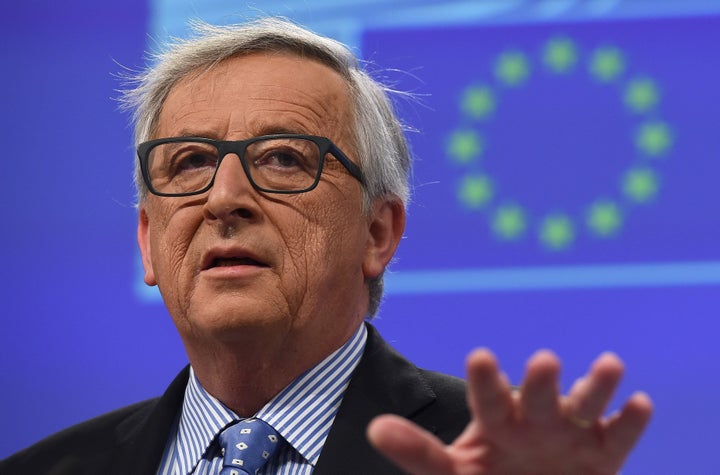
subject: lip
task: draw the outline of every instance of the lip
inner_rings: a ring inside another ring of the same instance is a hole
[[[254,268],[260,269],[269,267],[269,264],[255,253],[244,248],[236,247],[230,248],[212,248],[204,255],[202,261],[201,272],[212,271],[219,272],[223,270],[229,271],[233,269],[243,268],[247,269]],[[232,261],[231,263],[226,262],[219,266],[219,261]]]

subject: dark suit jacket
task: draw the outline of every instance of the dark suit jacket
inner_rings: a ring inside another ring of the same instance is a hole
[[[461,379],[419,369],[398,354],[368,325],[369,335],[364,354],[356,369],[314,471],[314,475],[367,475],[400,473],[369,445],[365,436],[366,427],[374,416],[385,413],[399,414],[430,430],[447,443],[459,435],[469,421],[465,398],[465,384]],[[131,475],[155,474],[175,418],[181,408],[189,369],[185,368],[171,384],[163,396],[118,410],[64,430],[0,462],[0,475],[38,475],[126,474]]]

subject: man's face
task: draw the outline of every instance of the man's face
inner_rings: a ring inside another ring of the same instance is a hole
[[[365,279],[379,274],[393,253],[399,234],[384,246],[393,248],[378,253],[378,243],[388,238],[376,234],[387,232],[371,214],[362,215],[362,185],[329,156],[318,187],[310,192],[290,195],[263,194],[253,190],[236,155],[228,155],[219,167],[212,189],[202,195],[178,198],[149,196],[141,206],[138,234],[148,284],[157,285],[186,345],[209,340],[231,342],[249,336],[274,339],[288,346],[292,339],[314,340],[319,352],[330,350],[343,342],[363,319],[368,305]],[[357,164],[352,139],[352,114],[347,86],[338,74],[318,62],[286,54],[255,54],[225,60],[208,71],[182,79],[171,91],[163,107],[154,137],[198,136],[224,140],[238,140],[275,133],[299,133],[329,137]],[[389,215],[385,206],[375,207],[395,231],[403,229],[397,206]]]

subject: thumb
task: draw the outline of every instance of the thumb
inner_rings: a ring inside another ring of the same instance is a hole
[[[371,444],[382,454],[404,471],[416,475],[426,475],[453,474],[452,460],[445,449],[445,445],[437,437],[415,424],[399,416],[387,414],[376,417],[369,425],[367,431],[367,436]]]

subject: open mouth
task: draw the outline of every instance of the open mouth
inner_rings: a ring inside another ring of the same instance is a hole
[[[242,266],[268,267],[267,265],[254,259],[247,257],[225,257],[221,258],[216,258],[212,260],[207,268],[223,267]]]

